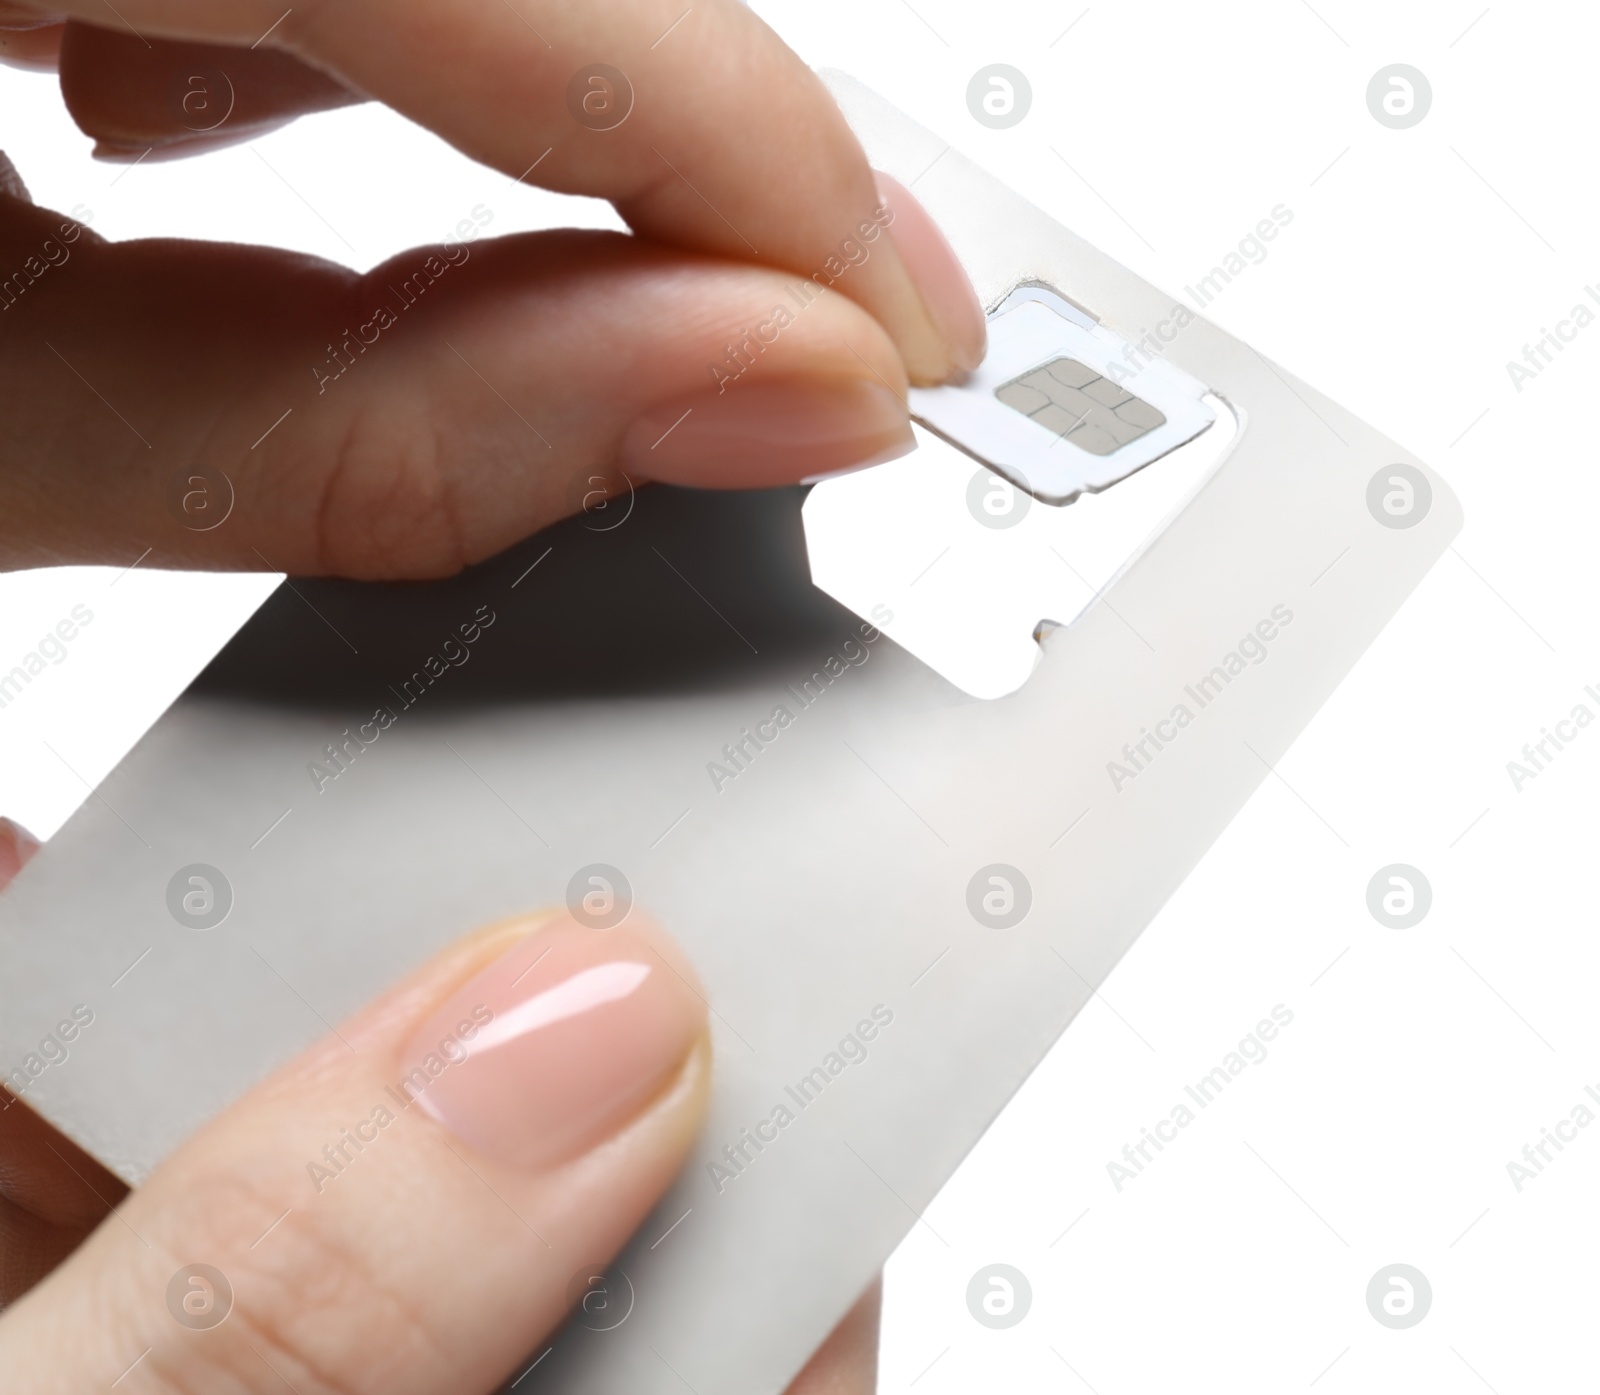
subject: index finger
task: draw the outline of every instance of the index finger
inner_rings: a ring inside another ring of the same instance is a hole
[[[783,267],[858,300],[890,332],[914,382],[935,382],[976,365],[985,343],[982,308],[949,248],[908,190],[877,182],[858,143],[823,84],[772,30],[736,0],[625,0],[573,4],[558,0],[476,0],[443,8],[427,0],[346,0],[283,7],[283,0],[129,0],[117,10],[138,35],[281,48],[392,107],[507,175],[555,190],[608,198],[637,233],[681,247]],[[102,0],[68,0],[63,7],[90,24],[108,24]]]

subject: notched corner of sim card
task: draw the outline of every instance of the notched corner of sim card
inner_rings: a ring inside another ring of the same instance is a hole
[[[1045,504],[1064,507],[1085,493],[1100,493],[1198,437],[1215,423],[1224,406],[1203,384],[1164,359],[1144,354],[1059,289],[1037,279],[1015,283],[988,312],[989,348],[982,363],[959,382],[911,391],[912,416],[924,427]]]

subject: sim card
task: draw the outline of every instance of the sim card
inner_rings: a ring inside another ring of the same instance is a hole
[[[569,1328],[507,1375],[519,1394],[780,1395],[1003,1107],[1450,543],[1461,513],[1445,482],[1384,435],[1198,315],[1153,345],[1143,326],[1174,323],[1173,300],[1047,216],[856,82],[834,75],[829,83],[875,166],[918,188],[993,315],[990,358],[966,384],[917,394],[917,453],[813,488],[744,493],[642,489],[620,526],[578,516],[452,579],[402,587],[313,579],[280,589],[0,898],[0,1072],[34,1109],[125,1179],[137,1183],[199,1125],[467,927],[564,901],[599,868],[679,939],[707,989],[715,1060],[708,1118],[681,1175],[607,1275],[603,1321],[580,1302]],[[1020,667],[982,697],[941,677],[931,628],[911,635],[889,614],[966,553],[975,568],[1050,564],[1079,588],[985,613]],[[848,578],[823,544],[828,525],[905,565],[898,577]],[[94,1020],[47,1069],[35,1048],[80,1003]],[[938,560],[916,558],[905,501],[927,496]],[[439,638],[476,616],[470,662],[435,661]],[[184,891],[200,873],[221,911],[190,915]],[[542,1261],[593,1276],[594,1254],[557,1252]],[[294,1206],[325,1205],[308,1180]]]
[[[1123,339],[1047,285],[1018,285],[988,317],[989,346],[984,361],[961,383],[911,390],[911,413],[920,423],[1045,503],[1060,505],[1109,487],[1196,438],[1218,419],[1202,383],[1164,358]]]

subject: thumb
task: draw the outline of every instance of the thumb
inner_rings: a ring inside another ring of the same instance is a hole
[[[703,1113],[710,1067],[704,1007],[693,973],[672,941],[635,911],[621,927],[591,931],[562,914],[499,925],[457,945],[244,1098],[187,1142],[62,1266],[0,1319],[0,1389],[55,1395],[116,1386],[119,1395],[178,1390],[414,1395],[492,1391],[565,1316],[575,1276],[601,1272],[674,1177]]]

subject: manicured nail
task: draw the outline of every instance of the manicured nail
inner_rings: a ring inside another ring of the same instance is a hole
[[[489,1157],[526,1170],[543,1170],[587,1151],[629,1122],[676,1077],[704,1031],[705,1010],[685,961],[669,939],[634,910],[627,923],[608,930],[589,929],[564,916],[531,933],[457,990],[416,1032],[401,1057],[399,1088],[456,1136]]]
[[[147,160],[152,163],[190,157],[254,140],[287,124],[287,118],[275,118],[255,124],[231,126],[213,131],[162,136],[155,140],[142,143],[100,138],[91,151],[92,158],[108,163],[137,163]]]
[[[986,321],[980,301],[962,265],[938,226],[911,191],[887,174],[874,171],[879,195],[892,217],[886,226],[899,256],[915,284],[931,321],[950,349],[960,371],[970,371],[982,361],[986,346]]]
[[[624,438],[621,452],[623,469],[660,482],[713,488],[772,487],[844,469],[893,459],[915,448],[905,403],[886,386],[860,378],[736,382],[651,409],[634,422]]]
[[[0,817],[0,887],[4,887],[14,877],[41,846],[40,841],[20,825],[7,817]]]
[[[91,154],[92,158],[109,163],[136,163],[150,153],[154,146],[131,144],[103,139],[98,139],[92,149]]]

